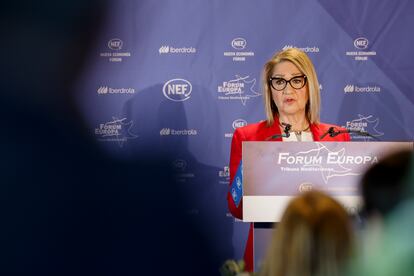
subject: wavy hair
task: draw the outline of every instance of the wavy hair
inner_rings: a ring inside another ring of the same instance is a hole
[[[336,201],[324,193],[316,191],[311,191],[303,194],[292,200],[289,204],[280,222],[275,229],[273,233],[271,245],[264,261],[260,275],[263,276],[334,276],[339,275],[341,271],[341,267],[350,256],[353,242],[353,234],[350,220],[344,208]]]

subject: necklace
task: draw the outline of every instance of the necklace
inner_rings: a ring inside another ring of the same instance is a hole
[[[285,131],[287,126],[289,126],[289,128],[287,130],[290,133],[294,133],[296,137],[299,142],[302,141],[302,132],[305,131],[309,130],[310,126],[310,124],[305,128],[304,129],[295,131],[296,130],[290,130],[290,126],[291,125],[283,122],[282,122],[278,124],[280,125],[280,126],[285,128]]]

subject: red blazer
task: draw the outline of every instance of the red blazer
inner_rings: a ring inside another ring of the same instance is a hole
[[[279,126],[279,121],[277,116],[275,116],[275,121],[272,126],[268,127],[266,121],[262,121],[258,123],[248,125],[244,127],[238,128],[235,131],[232,140],[230,162],[230,185],[231,185],[242,157],[242,141],[265,141],[269,137],[276,135],[280,135],[281,133]],[[320,136],[326,133],[330,127],[334,127],[338,130],[346,130],[342,128],[334,125],[319,123],[319,124],[310,124],[310,130],[312,133],[314,141],[321,141]],[[229,191],[227,195],[228,206],[231,213],[235,218],[243,219],[242,208],[243,203],[242,200],[237,208]],[[350,136],[348,133],[344,133],[331,138],[328,134],[324,137],[323,141],[350,141]],[[282,141],[282,137],[274,140],[272,141]]]

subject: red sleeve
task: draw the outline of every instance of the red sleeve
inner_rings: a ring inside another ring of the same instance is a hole
[[[346,133],[345,138],[344,136],[345,140],[346,141],[351,141],[351,138],[349,133]]]
[[[242,142],[244,139],[243,135],[239,129],[236,129],[233,136],[232,140],[230,158],[230,186],[236,173],[242,157]],[[229,210],[232,215],[237,218],[242,219],[242,202],[243,204],[242,200],[237,208],[234,201],[229,190],[227,196],[228,206]]]
[[[345,134],[347,135],[344,136],[345,141],[351,141],[351,137],[349,132]]]

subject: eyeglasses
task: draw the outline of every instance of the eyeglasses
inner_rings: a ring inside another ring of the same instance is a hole
[[[303,76],[298,76],[294,77],[289,80],[283,79],[285,78],[276,77],[272,77],[269,79],[269,83],[275,90],[280,91],[285,89],[287,85],[288,82],[292,88],[296,89],[300,89],[304,87],[307,81],[307,79],[306,75],[301,75]]]

